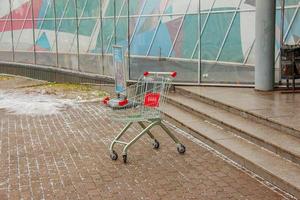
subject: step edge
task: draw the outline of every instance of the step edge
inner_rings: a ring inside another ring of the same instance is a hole
[[[242,166],[260,176],[266,180],[277,186],[287,192],[297,197],[298,198],[300,198],[300,188],[298,188],[289,182],[274,174],[268,170],[267,170],[263,167],[261,167],[259,163],[257,164],[252,161],[233,151],[218,143],[214,140],[198,132],[192,128],[187,126],[171,116],[165,112],[165,116],[169,119],[176,122],[181,126],[182,126],[189,130],[189,131],[194,132],[193,136],[194,136],[212,148],[217,150],[218,151],[222,149],[221,153],[233,160]],[[249,165],[253,165],[253,166],[257,167],[265,173],[263,174],[262,174],[252,169],[249,169]],[[224,151],[228,151],[228,152],[233,155],[228,155],[228,153],[223,153]],[[237,160],[233,157],[238,157],[239,160]],[[271,179],[277,179],[275,182]],[[272,177],[272,178],[266,176],[268,175]],[[282,159],[284,158],[280,158],[278,159]],[[209,144],[207,142],[208,140]],[[205,140],[207,141],[202,141]],[[292,188],[293,190],[290,189]]]
[[[185,96],[190,94],[192,98],[197,99],[203,102],[213,106],[215,105],[219,107],[219,108],[227,111],[240,116],[247,119],[251,118],[255,120],[256,122],[275,129],[279,131],[285,131],[286,133],[295,137],[300,138],[300,131],[292,127],[285,125],[279,123],[273,120],[256,114],[246,110],[243,110],[235,106],[227,104],[222,102],[202,95],[197,93],[195,93],[181,87],[176,87],[176,92],[177,92]]]
[[[218,120],[207,114],[185,105],[167,97],[167,101],[175,106],[181,106],[185,108],[184,110],[192,111],[195,115],[200,117],[209,119],[222,126],[224,126],[235,134],[260,146],[272,152],[281,156],[290,161],[295,163],[300,164],[300,155],[298,155],[293,152],[282,147],[277,144],[272,143],[256,136],[247,131],[242,130],[230,124]],[[258,144],[256,143],[263,143],[266,145]],[[288,134],[284,134],[289,136],[291,136]]]

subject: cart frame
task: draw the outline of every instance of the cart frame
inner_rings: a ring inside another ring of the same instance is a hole
[[[118,155],[114,149],[115,144],[119,144],[124,145],[122,154],[123,162],[126,163],[127,159],[128,149],[139,140],[142,136],[146,134],[152,139],[153,143],[153,148],[158,149],[160,145],[158,141],[150,131],[154,126],[160,126],[166,133],[175,143],[177,147],[177,151],[181,154],[185,153],[186,149],[184,145],[180,143],[176,136],[163,124],[162,117],[161,109],[165,103],[165,96],[168,94],[172,80],[176,77],[176,72],[145,72],[144,75],[139,78],[137,84],[127,89],[133,91],[132,97],[129,96],[123,103],[126,104],[130,102],[131,106],[126,109],[126,105],[121,109],[115,110],[111,110],[111,115],[113,120],[127,122],[127,123],[118,135],[112,140],[110,147],[110,157],[113,161],[118,159]],[[127,142],[120,140],[133,123],[137,123],[143,130],[136,135],[133,139]],[[145,125],[146,122],[149,125]],[[130,91],[127,92],[130,94]]]

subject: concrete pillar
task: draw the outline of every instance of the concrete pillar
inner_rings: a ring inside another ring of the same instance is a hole
[[[255,52],[256,50],[255,59],[255,89],[265,91],[270,91],[274,89],[275,73],[275,61],[274,63],[275,57],[275,12],[276,12],[275,8],[276,0],[256,0],[256,39]]]

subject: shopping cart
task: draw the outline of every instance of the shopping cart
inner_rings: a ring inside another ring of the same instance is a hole
[[[124,163],[128,162],[127,161],[127,152],[130,146],[131,146],[140,139],[143,135],[147,134],[153,141],[153,148],[158,149],[160,145],[153,135],[150,131],[150,129],[157,125],[161,127],[172,139],[176,143],[178,152],[181,154],[184,154],[186,149],[184,145],[179,142],[179,141],[162,122],[162,114],[161,109],[164,105],[166,100],[165,98],[168,93],[172,81],[176,76],[176,72],[145,72],[144,75],[139,78],[136,84],[129,87],[127,87],[127,98],[123,101],[119,103],[122,109],[112,109],[109,114],[113,120],[127,123],[123,129],[115,138],[112,142],[110,146],[110,156],[112,160],[118,160],[118,155],[114,149],[114,144],[119,144],[124,145],[123,152],[122,154]],[[136,123],[144,129],[139,133],[129,142],[125,142],[120,140],[120,139],[133,123]]]

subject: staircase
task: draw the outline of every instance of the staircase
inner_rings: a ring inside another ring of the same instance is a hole
[[[193,93],[189,88],[176,86],[176,92],[170,93],[167,99],[168,103],[163,110],[166,116],[172,121],[178,124],[194,136],[196,137],[233,160],[276,186],[300,199],[300,139],[295,132],[295,130],[291,130],[287,127],[281,127],[280,125],[251,114],[239,109],[205,97],[198,93]]]

